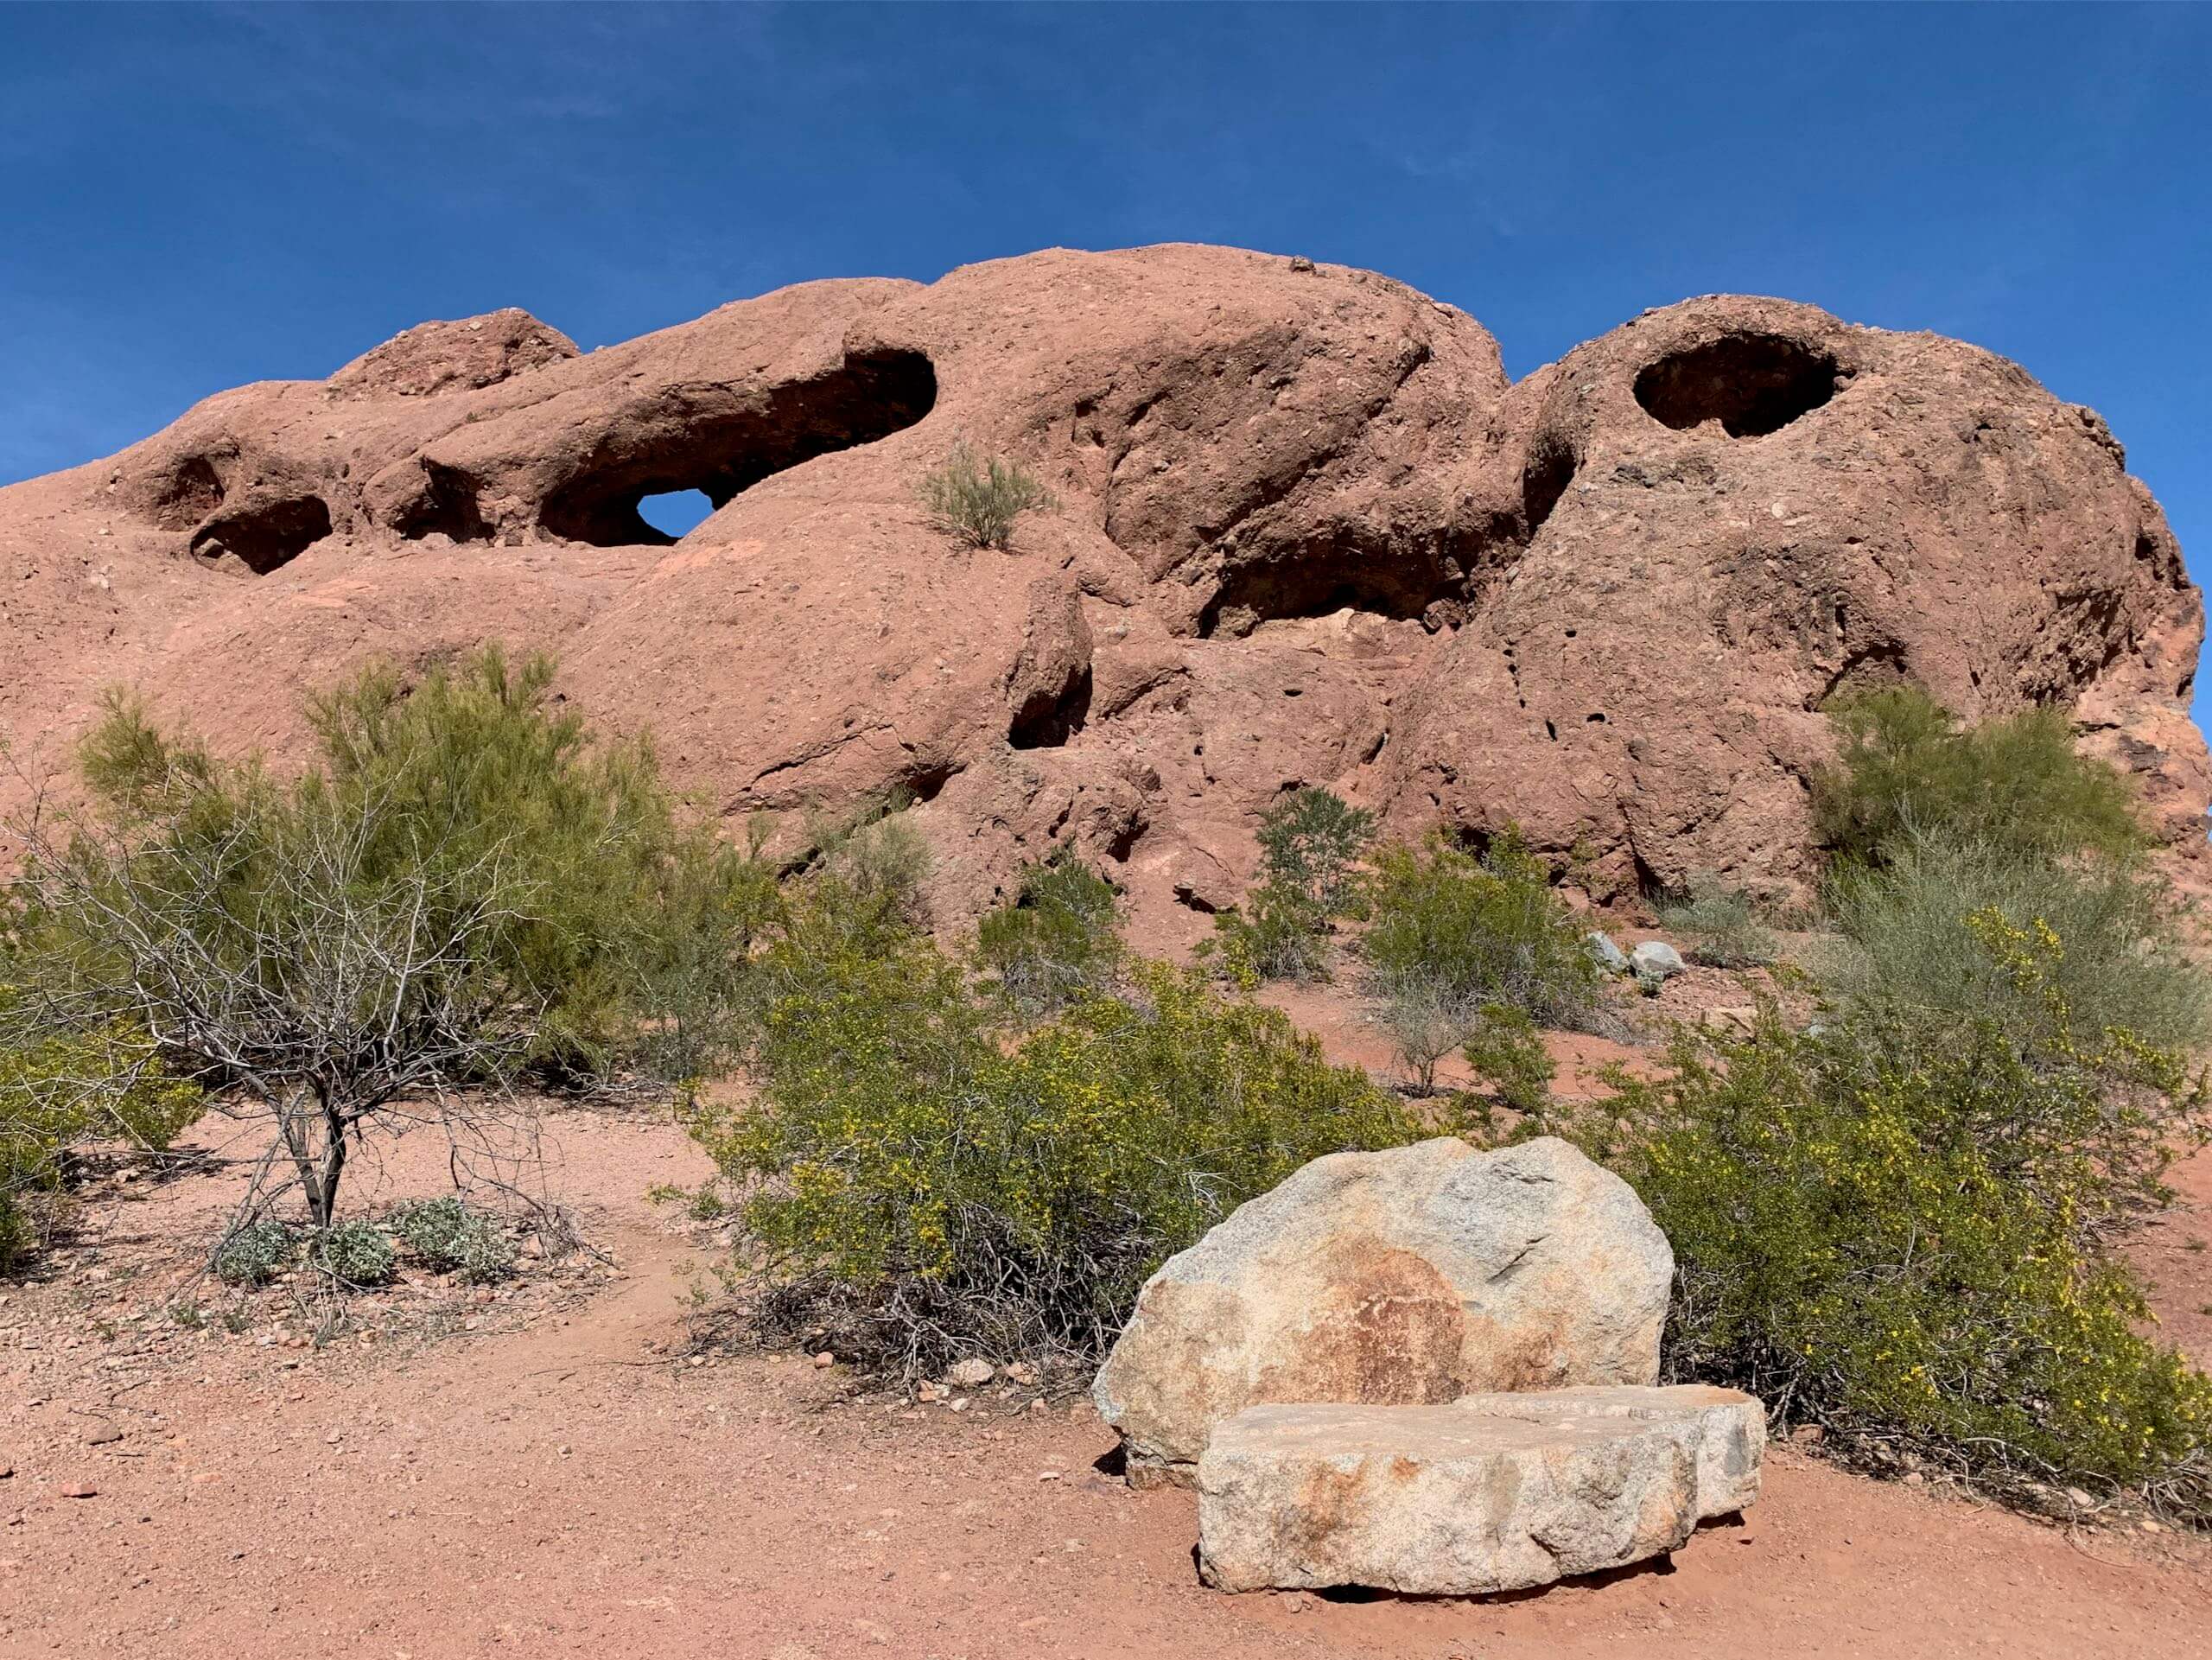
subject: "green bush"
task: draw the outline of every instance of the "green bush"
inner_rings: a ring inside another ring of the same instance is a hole
[[[2102,763],[2075,753],[2066,716],[2056,709],[2034,709],[1961,731],[1948,711],[1917,686],[1866,692],[1838,702],[1828,710],[1842,734],[1838,760],[1815,771],[1812,779],[1815,820],[1823,840],[1842,860],[1879,864],[1913,831],[1984,843],[2018,855],[2058,855],[2088,849],[2119,855],[2144,844],[2126,780]]]
[[[2115,1223],[2155,1199],[2173,1148],[2203,1138],[2206,1086],[2179,1059],[2116,1029],[2089,1037],[2073,1021],[2053,973],[2065,947],[2048,929],[2016,930],[1995,913],[1980,913],[1972,929],[1992,964],[2049,1003],[2048,1038],[2025,1053],[1991,1021],[1931,1018],[1894,1004],[1859,1010],[1815,1033],[1791,1032],[1770,1014],[1742,1041],[1681,1031],[1662,1076],[1615,1079],[1618,1093],[1569,1131],[1635,1185],[1672,1241],[1678,1266],[1665,1354],[1669,1377],[1739,1385],[1761,1396],[1781,1421],[1818,1421],[1844,1447],[1881,1462],[1910,1454],[2001,1490],[2031,1482],[2127,1490],[2197,1521],[2212,1517],[2212,1383],[2140,1334],[2146,1311],[2135,1282],[2098,1247]]]
[[[810,828],[817,849],[810,875],[842,887],[845,914],[861,925],[925,926],[929,919],[925,887],[931,865],[931,848],[906,813],[912,798],[899,791],[864,803],[840,817],[818,819]]]
[[[264,1219],[249,1223],[231,1231],[218,1247],[212,1260],[216,1275],[226,1283],[240,1286],[259,1285],[271,1280],[298,1249],[299,1237],[296,1230],[278,1221]]]
[[[1213,938],[1202,943],[1201,951],[1235,986],[1249,990],[1269,980],[1319,980],[1328,978],[1329,919],[1296,891],[1264,882],[1249,888],[1243,903],[1216,914]]]
[[[1499,1103],[1525,1116],[1542,1113],[1550,1100],[1550,1088],[1556,1069],[1537,1027],[1523,1011],[1503,1004],[1491,1004],[1482,1009],[1464,1048],[1465,1056],[1478,1080],[1490,1085]]]
[[[129,700],[117,697],[83,751],[97,810],[67,842],[34,833],[30,886],[37,917],[24,932],[21,965],[55,1030],[88,1033],[120,1020],[171,1034],[181,1054],[265,1117],[316,1226],[330,1223],[345,1163],[363,1125],[408,1096],[429,1096],[451,1115],[471,1086],[503,1084],[527,1067],[548,1080],[595,1087],[651,1054],[696,1072],[709,1063],[710,1034],[734,1002],[753,938],[773,919],[775,881],[762,862],[681,825],[644,741],[591,742],[576,715],[551,703],[550,659],[513,666],[489,646],[458,671],[434,671],[410,691],[390,671],[372,669],[308,706],[322,760],[289,781],[158,731]]]
[[[1950,1016],[1988,1018],[2022,1050],[2050,1041],[2049,1009],[2043,995],[1989,956],[1966,919],[1992,909],[2019,930],[2047,925],[2065,944],[2049,971],[2077,1025],[2091,1033],[2121,1026],[2160,1049],[2196,1050],[2212,1041],[2212,983],[2190,949],[2184,917],[2155,873],[2133,862],[2087,855],[2061,862],[2023,856],[1999,843],[1952,841],[1923,833],[1901,839],[1885,869],[1847,868],[1830,881],[1825,900],[1842,941],[1817,964],[1823,982],[1837,1000],[1862,1008],[1891,1003]]]
[[[1094,1362],[1119,1330],[1145,1277],[1234,1208],[1324,1152],[1395,1143],[1413,1133],[1397,1108],[1355,1069],[1335,1067],[1277,1011],[1215,995],[1196,977],[1154,964],[1135,966],[1125,996],[1081,995],[1059,1016],[1008,1045],[993,1027],[991,1002],[925,939],[909,938],[893,948],[823,959],[769,1010],[757,1071],[760,1098],[738,1112],[692,1111],[690,1126],[742,1199],[749,1243],[743,1265],[772,1287],[768,1318],[834,1326],[837,1350],[912,1376],[931,1374],[963,1352]]]
[[[1375,841],[1376,821],[1372,811],[1352,807],[1328,789],[1310,786],[1299,788],[1281,798],[1262,815],[1257,834],[1267,881],[1300,894],[1325,919],[1343,916],[1354,908],[1356,899],[1356,865]]]
[[[1725,885],[1711,872],[1697,872],[1691,876],[1685,894],[1656,908],[1660,925],[1688,941],[1687,957],[1692,962],[1723,970],[1741,970],[1773,963],[1778,948],[1774,936],[1758,920],[1748,894]]]
[[[1420,848],[1390,848],[1377,856],[1366,901],[1371,922],[1360,944],[1382,995],[1389,998],[1395,988],[1427,984],[1470,1012],[1494,1003],[1517,1009],[1541,1025],[1573,1027],[1586,1024],[1596,1010],[1600,975],[1574,919],[1550,890],[1544,868],[1514,836],[1500,836],[1479,859],[1437,836]]]
[[[513,1269],[517,1250],[495,1219],[467,1206],[458,1197],[448,1195],[432,1199],[410,1202],[396,1208],[387,1220],[394,1233],[426,1264],[442,1272],[458,1272],[473,1283],[487,1283],[504,1277]]]
[[[981,457],[963,440],[955,444],[945,463],[924,476],[918,493],[934,527],[976,549],[1007,549],[1014,525],[1023,512],[1052,508],[1054,499],[1036,475],[1020,463],[998,457]]]
[[[67,1180],[71,1151],[91,1141],[120,1141],[147,1148],[162,1148],[205,1109],[205,1097],[196,1086],[169,1073],[153,1043],[138,1029],[119,1021],[75,1034],[45,1035],[35,1003],[17,989],[0,984],[0,1275],[15,1271],[35,1248]]]
[[[391,1282],[397,1262],[392,1241],[380,1230],[361,1220],[348,1220],[318,1233],[313,1243],[314,1260],[334,1280],[346,1287],[373,1287]]]
[[[1063,853],[1023,871],[1016,900],[983,917],[978,927],[977,958],[1014,1010],[1027,1020],[1057,1011],[1080,995],[1109,990],[1119,971],[1122,949],[1116,928],[1117,894],[1112,885],[1085,863]]]
[[[1249,989],[1268,979],[1325,979],[1330,932],[1332,921],[1354,911],[1359,903],[1355,864],[1374,840],[1373,813],[1351,807],[1330,791],[1305,786],[1281,798],[1263,814],[1256,834],[1262,855],[1260,881],[1250,888],[1243,904],[1220,913],[1208,951],[1234,983]]]

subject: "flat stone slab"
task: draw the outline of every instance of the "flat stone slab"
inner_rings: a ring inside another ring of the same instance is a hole
[[[1476,1394],[1460,1397],[1453,1405],[1491,1416],[1548,1423],[1592,1416],[1654,1421],[1690,1419],[1698,1427],[1698,1521],[1738,1513],[1756,1501],[1760,1491],[1767,1420],[1762,1402],[1744,1391],[1704,1385],[1650,1386],[1597,1386],[1525,1392]]]
[[[1738,1509],[1757,1492],[1757,1455],[1764,1445],[1764,1415],[1755,1400],[1725,1390],[1602,1388],[1471,1398],[1445,1406],[1264,1405],[1248,1408],[1218,1425],[1198,1464],[1201,1573],[1209,1584],[1229,1591],[1360,1586],[1411,1594],[1471,1595],[1523,1588],[1633,1563],[1680,1548],[1703,1517]]]

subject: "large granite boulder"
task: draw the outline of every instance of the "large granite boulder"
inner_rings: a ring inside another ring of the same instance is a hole
[[[1267,1405],[1249,1408],[1220,1425],[1198,1464],[1201,1574],[1224,1591],[1362,1586],[1413,1594],[1467,1595],[1509,1591],[1630,1564],[1681,1547],[1714,1504],[1755,1495],[1764,1420],[1758,1402],[1729,1390],[1618,1389],[1498,1397],[1446,1407]]]
[[[1389,1151],[1327,1155],[1243,1207],[1154,1275],[1095,1384],[1099,1412],[1121,1432],[1133,1483],[1189,1482],[1215,1424],[1257,1402],[1447,1403],[1467,1393],[1653,1382],[1672,1272],[1671,1248],[1630,1186],[1562,1141],[1547,1137],[1488,1154],[1445,1137]]]

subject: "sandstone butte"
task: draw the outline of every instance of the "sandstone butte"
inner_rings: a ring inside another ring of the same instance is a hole
[[[976,910],[1056,840],[1103,861],[1141,908],[1230,903],[1250,868],[1255,812],[1294,785],[1330,785],[1409,834],[1441,824],[1476,843],[1511,823],[1602,900],[1707,868],[1773,894],[1800,893],[1815,871],[1806,779],[1834,742],[1821,706],[1841,688],[1909,676],[1971,720],[2042,703],[2069,709],[2082,745],[2134,774],[2148,815],[2183,857],[2201,859],[2212,768],[2186,710],[2203,616],[2173,535],[2100,417],[2054,398],[2013,363],[1955,340],[1858,327],[1783,300],[1712,296],[1647,312],[1515,383],[1479,322],[1382,275],[1236,250],[1175,245],[1100,254],[1056,250],[960,269],[931,284],[865,279],[804,283],[590,353],[521,310],[413,328],[321,381],[260,383],[213,396],[118,455],[0,490],[0,726],[12,749],[0,811],[67,784],[73,743],[118,682],[229,747],[300,754],[299,694],[374,656],[414,670],[492,637],[558,652],[563,695],[616,729],[652,729],[672,776],[710,812],[791,814],[903,785],[938,855],[935,899],[948,919]],[[915,487],[960,438],[1036,468],[1058,504],[1020,523],[1011,552],[966,550],[927,524]],[[642,494],[696,487],[718,511],[672,544],[638,516]]]

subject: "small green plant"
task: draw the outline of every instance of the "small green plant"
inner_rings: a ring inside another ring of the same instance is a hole
[[[255,1286],[269,1282],[296,1253],[300,1235],[288,1224],[271,1219],[261,1219],[234,1229],[216,1249],[212,1263],[218,1278],[234,1286]]]
[[[460,1273],[471,1282],[486,1283],[504,1277],[512,1271],[517,1255],[514,1245],[493,1218],[469,1208],[456,1196],[448,1195],[431,1199],[410,1202],[394,1209],[388,1220],[397,1237],[425,1263],[441,1271]]]
[[[1262,852],[1261,877],[1242,903],[1218,914],[1211,951],[1231,982],[1248,989],[1270,979],[1325,979],[1332,923],[1357,908],[1359,893],[1355,863],[1374,841],[1373,813],[1351,806],[1327,789],[1308,786],[1282,796],[1262,815],[1256,836]]]
[[[1048,510],[1055,505],[1052,496],[1033,473],[1019,462],[995,456],[979,456],[964,440],[957,442],[944,463],[925,475],[917,491],[934,527],[976,549],[1007,549],[1016,520],[1026,512]]]
[[[1107,991],[1118,972],[1122,951],[1116,928],[1117,896],[1113,886],[1084,862],[1062,852],[1023,871],[1016,900],[983,917],[978,926],[977,960],[1018,1014],[1030,1021],[1056,1011],[1083,995]]]
[[[2065,715],[2054,709],[2035,709],[1961,730],[1950,713],[1918,686],[1899,686],[1841,698],[1827,709],[1841,733],[1838,759],[1812,776],[1814,814],[1821,836],[1842,861],[1879,865],[1913,832],[1988,843],[2016,855],[2046,858],[2090,849],[2119,855],[2145,844],[2126,780],[2107,766],[2076,753]]]
[[[1517,1008],[1541,1025],[1573,1027],[1586,1024],[1596,1010],[1600,973],[1572,915],[1551,891],[1542,865],[1510,834],[1497,837],[1480,859],[1435,836],[1420,848],[1389,848],[1377,856],[1367,901],[1370,922],[1360,945],[1385,1000],[1399,987],[1427,984],[1471,1014],[1491,1003]]]
[[[1268,881],[1299,893],[1322,917],[1333,918],[1349,913],[1356,901],[1356,865],[1375,841],[1376,824],[1373,812],[1351,806],[1328,789],[1306,786],[1284,795],[1262,815],[1257,835]]]
[[[312,1258],[334,1281],[345,1287],[374,1287],[391,1282],[397,1262],[392,1241],[378,1228],[359,1219],[341,1222],[317,1235],[312,1245]]]
[[[141,1029],[125,1021],[111,1021],[82,1032],[55,1031],[41,1021],[39,1003],[17,989],[0,983],[0,1275],[16,1270],[40,1242],[63,1193],[73,1150],[88,1141],[113,1140],[147,1148],[162,1148],[204,1109],[207,1101],[200,1088],[171,1074],[156,1047]]]
[[[1772,933],[1759,922],[1749,894],[1725,885],[1713,872],[1693,872],[1682,894],[1656,907],[1660,925],[1688,942],[1686,955],[1690,962],[1723,970],[1742,970],[1774,963],[1778,947]]]
[[[1526,1116],[1541,1113],[1550,1101],[1550,1088],[1556,1069],[1536,1025],[1522,1010],[1495,1002],[1482,1008],[1463,1052],[1478,1079],[1488,1084],[1501,1103]]]
[[[778,1329],[836,1328],[836,1351],[914,1377],[976,1352],[1094,1364],[1119,1330],[1145,1277],[1234,1208],[1325,1151],[1393,1144],[1414,1133],[1397,1107],[1355,1069],[1335,1067],[1276,1010],[1217,995],[1197,977],[1156,964],[1134,965],[1122,996],[1085,995],[1011,1045],[994,1026],[994,1002],[927,940],[910,938],[888,951],[852,951],[817,967],[770,1009],[757,1070],[760,1097],[740,1111],[694,1110],[690,1125],[742,1199],[748,1239],[739,1266],[769,1288],[765,1316]]]

